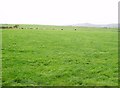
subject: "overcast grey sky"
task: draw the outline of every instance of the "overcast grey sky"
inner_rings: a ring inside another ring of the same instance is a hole
[[[102,24],[117,23],[118,21],[118,1],[120,0],[1,0],[0,3],[1,3],[0,8],[0,23],[8,23],[33,24],[39,24],[56,25],[63,25],[70,24],[85,23]]]

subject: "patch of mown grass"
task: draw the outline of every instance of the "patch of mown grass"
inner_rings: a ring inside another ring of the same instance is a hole
[[[12,86],[24,86],[37,85],[41,86],[48,85],[66,86],[70,85],[75,86],[81,85],[82,86],[117,86],[118,84],[118,50],[117,52],[118,44],[117,33],[116,29],[112,29],[88,28],[79,28],[81,29],[76,31],[72,30],[3,30],[2,32],[3,36],[2,45],[3,43],[2,54],[3,55],[2,62],[3,63],[2,70],[3,78],[2,82],[3,86],[7,85]],[[69,26],[68,29],[70,28]]]

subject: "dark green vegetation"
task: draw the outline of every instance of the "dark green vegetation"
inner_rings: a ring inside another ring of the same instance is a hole
[[[22,30],[7,30],[2,30],[3,39],[2,42],[3,46],[2,51],[3,58],[2,59],[2,81],[3,85],[13,85],[18,86],[43,85],[41,86],[48,85],[67,86],[69,85],[76,86],[80,85],[85,86],[117,86],[118,84],[118,36],[117,29],[92,28],[69,27],[45,26],[47,27],[45,27],[41,26],[40,30],[34,30],[30,29]],[[56,29],[54,30],[48,30],[50,29]],[[77,29],[76,31],[73,29]],[[59,30],[62,29],[64,30]]]

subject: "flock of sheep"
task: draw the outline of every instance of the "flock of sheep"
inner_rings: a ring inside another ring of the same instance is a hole
[[[1,26],[0,29],[40,29],[37,27],[38,28],[33,27],[35,28],[31,27],[20,27],[19,25],[15,25],[13,26]],[[65,30],[63,28],[59,30]],[[78,29],[73,29],[76,31]],[[55,30],[54,28],[53,30]]]

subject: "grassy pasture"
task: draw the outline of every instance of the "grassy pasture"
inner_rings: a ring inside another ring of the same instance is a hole
[[[69,27],[45,26],[41,26],[40,29],[42,30],[31,30],[33,29],[19,30],[15,29],[11,30],[2,30],[2,82],[3,86],[7,85],[14,86],[27,86],[36,85],[43,86],[47,85],[56,86],[80,86],[78,85],[85,86],[117,86],[118,84],[118,36],[117,29],[92,28],[76,27]],[[50,29],[56,29],[54,30],[48,30]],[[65,30],[60,30],[62,28]],[[77,29],[76,31],[73,29]]]

